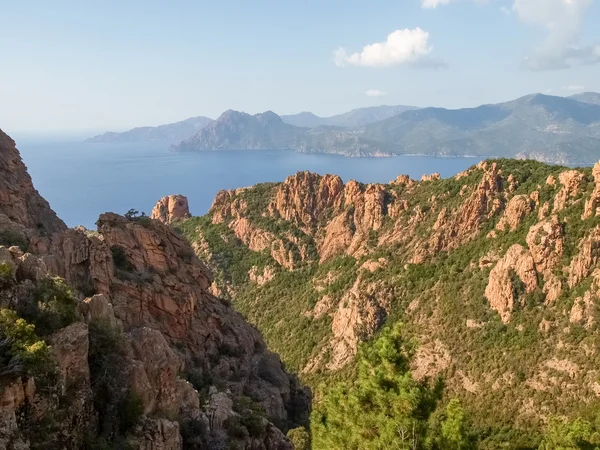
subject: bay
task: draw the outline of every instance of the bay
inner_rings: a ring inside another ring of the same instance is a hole
[[[287,176],[306,169],[321,174],[331,173],[339,175],[345,181],[352,179],[366,183],[387,183],[400,174],[407,174],[417,179],[426,173],[439,172],[442,177],[449,177],[479,162],[481,158],[444,158],[424,156],[401,156],[390,158],[349,158],[333,155],[301,154],[290,151],[234,151],[213,151],[194,153],[170,153],[167,144],[159,142],[147,144],[87,144],[80,141],[53,139],[30,139],[24,137],[17,140],[17,145],[33,179],[34,184],[62,219],[71,227],[81,225],[93,229],[99,214],[110,211],[122,214],[133,208],[149,214],[157,201],[167,194],[182,194],[188,197],[191,213],[196,216],[206,214],[218,190],[249,186],[260,182],[283,181]]]

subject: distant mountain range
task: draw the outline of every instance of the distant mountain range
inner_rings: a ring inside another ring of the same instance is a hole
[[[191,151],[237,149],[288,149],[300,152],[340,154],[346,156],[390,156],[404,154],[447,156],[514,157],[532,158],[547,162],[567,164],[587,164],[600,160],[600,94],[588,92],[567,97],[533,94],[508,102],[454,110],[430,107],[420,109],[408,106],[384,106],[358,109],[337,116],[322,118],[308,112],[280,117],[272,111],[254,115],[229,110],[173,146],[174,151]]]
[[[600,93],[588,92],[583,92],[585,93],[576,94],[569,97],[570,98],[579,101],[593,104],[600,105]]]
[[[153,127],[139,127],[123,132],[108,132],[88,139],[84,142],[91,143],[123,143],[142,142],[163,141],[166,143],[173,144],[186,139],[194,135],[201,129],[213,121],[213,119],[201,116],[187,119],[179,122]]]
[[[193,117],[180,122],[154,127],[139,127],[123,132],[109,132],[87,139],[86,143],[120,143],[141,142],[162,141],[172,144],[176,144],[193,136],[214,120],[206,117]],[[325,125],[347,127],[361,126],[388,118],[405,111],[415,109],[417,107],[399,105],[395,106],[379,106],[360,108],[341,114],[329,117],[320,117],[310,112],[303,112],[298,114],[280,116],[283,122],[294,126],[312,128]]]
[[[400,105],[394,106],[380,106],[368,107],[355,109],[346,113],[324,118],[317,116],[310,112],[304,112],[293,115],[285,115],[281,116],[282,122],[301,127],[307,127],[312,128],[320,126],[332,126],[351,127],[362,126],[392,117],[405,111],[417,109],[417,107]]]

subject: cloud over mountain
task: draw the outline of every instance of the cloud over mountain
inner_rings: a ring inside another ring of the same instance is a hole
[[[404,65],[427,67],[439,67],[444,64],[430,56],[433,48],[429,43],[429,33],[418,27],[417,28],[397,30],[389,34],[384,42],[379,42],[367,45],[359,52],[350,53],[344,48],[340,47],[334,53],[334,61],[337,66],[342,67],[349,65],[371,67],[384,67]]]

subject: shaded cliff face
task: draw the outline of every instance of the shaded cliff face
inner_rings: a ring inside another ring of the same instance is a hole
[[[341,370],[350,370],[360,342],[370,340],[384,323],[402,322],[417,346],[412,361],[413,373],[420,378],[444,376],[449,394],[459,396],[479,427],[492,430],[525,428],[535,446],[535,433],[552,414],[577,416],[585,408],[600,404],[597,366],[600,356],[598,336],[598,232],[600,221],[598,202],[600,163],[593,168],[571,169],[528,161],[499,160],[483,162],[447,180],[433,174],[416,181],[404,175],[387,184],[344,183],[336,176],[300,172],[283,182],[218,193],[208,216],[186,220],[180,226],[197,251],[208,262],[216,277],[211,289],[232,298],[239,309],[264,333],[268,343],[283,356],[284,361],[313,385],[336,378]],[[498,414],[492,419],[484,412],[489,404],[497,405]]]
[[[211,448],[293,449],[284,434],[288,429],[307,425],[311,404],[311,392],[300,384],[296,376],[287,373],[279,357],[268,350],[261,336],[227,301],[210,294],[211,277],[205,266],[198,260],[188,242],[167,225],[147,217],[130,219],[109,212],[98,219],[98,232],[66,228],[34,189],[12,141],[5,141],[12,145],[1,148],[0,159],[9,176],[0,181],[1,193],[12,201],[0,204],[0,217],[9,218],[0,224],[0,232],[16,229],[27,237],[25,248],[0,244],[0,444],[0,448],[45,448],[59,443],[67,448],[88,448],[94,440],[122,448],[180,449]],[[21,346],[22,333],[12,334],[20,317],[36,325]],[[19,189],[8,182],[20,182]]]
[[[32,181],[21,159],[14,141],[0,129],[0,226],[4,230],[24,231],[28,230],[40,234],[46,234],[66,230],[66,226],[51,209],[47,201],[40,196],[33,186]]]

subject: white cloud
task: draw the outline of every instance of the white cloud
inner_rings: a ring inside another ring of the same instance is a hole
[[[513,11],[522,22],[530,25],[544,28],[548,34],[546,40],[532,51],[524,60],[524,67],[535,71],[565,69],[577,65],[594,64],[600,62],[600,45],[582,45],[580,41],[580,33],[585,14],[594,0],[514,0]]]
[[[445,5],[449,4],[449,3],[454,0],[422,0],[422,7],[425,8],[435,8],[440,5]]]
[[[500,9],[501,12],[508,16],[509,15],[511,15],[512,11],[511,9],[505,6],[501,6]]]
[[[365,95],[366,95],[370,97],[382,97],[387,95],[387,93],[379,90],[373,89],[369,89],[365,91]]]
[[[429,33],[418,27],[414,29],[407,29],[397,30],[388,35],[386,41],[367,45],[361,51],[349,54],[345,49],[341,47],[334,52],[334,61],[337,66],[341,67],[349,65],[372,67],[384,67],[396,65],[406,65],[436,67],[443,66],[443,63],[430,57],[433,48],[429,44]]]
[[[577,92],[583,92],[585,89],[585,87],[580,85],[569,85],[567,86],[563,86],[562,89],[566,91]]]

